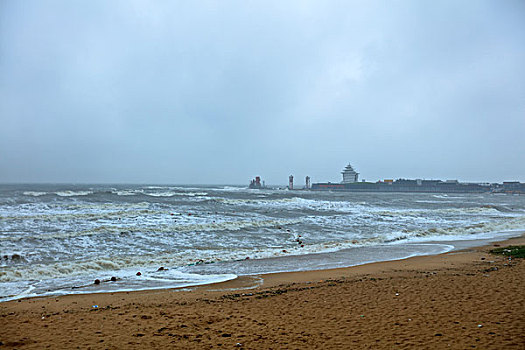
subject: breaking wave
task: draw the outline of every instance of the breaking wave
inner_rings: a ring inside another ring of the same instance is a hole
[[[94,191],[76,191],[66,190],[68,191],[63,191],[55,192],[56,195],[62,197],[83,196],[86,196],[94,193],[92,192]]]
[[[37,197],[42,196],[47,194],[47,192],[30,191],[26,191],[22,193],[26,196],[30,196]]]

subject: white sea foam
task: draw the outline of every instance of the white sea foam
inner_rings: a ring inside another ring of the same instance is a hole
[[[171,186],[166,188],[169,188],[170,190],[185,191],[191,192],[207,190],[209,188],[205,187],[189,187],[183,186],[185,187],[177,186]]]
[[[102,211],[86,212],[77,212],[73,213],[63,212],[54,212],[44,213],[40,212],[30,213],[21,213],[21,215],[0,216],[0,219],[7,220],[37,220],[49,222],[60,221],[67,221],[83,219],[87,220],[100,219],[109,219],[130,217],[160,215],[168,215],[168,212],[160,212],[156,210],[141,209],[139,210]]]
[[[435,198],[452,199],[464,199],[467,197],[463,196],[455,196],[444,194],[436,194],[431,196]]]
[[[48,192],[31,191],[27,191],[23,192],[24,195],[29,196],[39,197],[40,196],[48,194],[46,193]]]
[[[419,200],[415,202],[418,203],[422,203],[435,204],[452,203],[456,203],[455,201],[447,200],[438,201],[434,200]]]
[[[247,188],[245,187],[239,187],[229,186],[225,186],[221,188],[219,188],[219,190],[227,192],[246,192],[247,190]]]
[[[235,206],[243,206],[282,209],[291,210],[304,209],[308,209],[322,211],[328,211],[351,212],[359,209],[363,206],[358,203],[339,201],[325,201],[301,198],[299,197],[290,197],[292,198],[269,199],[239,199],[215,198],[216,201],[222,203]]]
[[[124,233],[131,234],[145,232],[149,234],[168,234],[173,235],[178,233],[199,232],[242,231],[240,230],[272,227],[288,225],[300,222],[300,219],[281,219],[279,220],[247,220],[210,222],[206,221],[201,223],[192,222],[184,224],[159,224],[159,222],[152,222],[150,226],[143,223],[141,226],[126,227],[124,226],[100,225],[86,230],[66,231],[47,233],[34,233],[30,239],[49,240],[99,235],[120,235]],[[18,241],[27,237],[23,235],[12,235],[4,237],[0,237],[0,241]]]
[[[433,214],[433,216],[440,214],[461,214],[476,215],[486,213],[486,214],[495,213],[502,210],[498,210],[498,208],[491,206],[486,206],[482,207],[456,208],[450,208],[426,209],[397,209],[393,208],[390,210],[385,210],[380,208],[374,209],[370,209],[370,211],[382,216],[417,216]]]
[[[148,290],[192,287],[207,284],[211,284],[223,282],[237,278],[236,274],[210,274],[204,275],[192,273],[186,273],[171,269],[167,269],[162,271],[150,270],[144,270],[141,276],[136,276],[135,270],[129,270],[110,271],[106,271],[107,279],[102,278],[101,283],[97,285],[93,284],[93,275],[85,274],[73,276],[55,278],[54,280],[48,280],[28,282],[22,284],[9,282],[0,284],[0,302],[29,297],[74,294],[103,293]],[[113,282],[109,280],[109,276],[117,277],[117,281]]]
[[[178,193],[172,192],[156,192],[152,193],[144,192],[143,194],[148,196],[157,197],[171,197],[176,195]]]
[[[149,193],[145,192],[142,194],[154,197],[164,197],[183,196],[193,197],[198,196],[205,196],[208,194],[205,192],[179,192],[168,191],[164,192],[151,192]]]
[[[183,266],[200,261],[210,262],[241,259],[247,256],[255,256],[250,249],[229,250],[225,249],[202,251],[194,249],[189,249],[184,252],[177,252],[152,255],[135,255],[119,256],[111,258],[97,258],[80,261],[72,260],[57,261],[52,263],[41,263],[28,265],[6,266],[0,270],[0,282],[4,283],[18,281],[40,281],[64,278],[75,279],[83,278],[88,275],[90,281],[101,276],[113,276],[122,277],[134,275],[138,270],[146,275],[155,272],[159,266],[163,266],[175,272],[177,266]]]
[[[64,191],[59,191],[55,192],[55,194],[61,197],[83,196],[89,195],[93,193],[93,191],[77,191],[68,190]]]
[[[134,196],[141,192],[133,190],[132,190],[117,190],[112,192],[116,194],[119,196]]]

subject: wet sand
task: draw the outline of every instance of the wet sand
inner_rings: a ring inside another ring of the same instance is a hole
[[[250,349],[348,349],[352,348],[391,349],[417,348],[442,349],[525,349],[525,264],[522,259],[514,259],[488,254],[493,245],[432,256],[416,257],[403,260],[376,263],[348,268],[242,277],[229,282],[187,290],[171,290],[81,295],[27,299],[0,304],[0,348],[12,349],[75,348],[112,349],[150,348],[209,349],[229,348]],[[496,244],[501,246],[525,243],[524,236]]]

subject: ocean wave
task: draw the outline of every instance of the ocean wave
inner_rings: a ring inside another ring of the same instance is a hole
[[[157,266],[183,266],[196,261],[212,262],[237,260],[246,258],[257,259],[281,256],[300,255],[336,251],[352,247],[369,246],[415,240],[431,241],[444,237],[451,240],[458,239],[466,239],[470,236],[494,232],[525,231],[525,216],[493,222],[481,222],[463,226],[445,227],[435,227],[418,230],[406,230],[368,237],[358,236],[354,234],[349,234],[347,239],[327,240],[323,242],[313,243],[308,243],[308,237],[302,237],[305,241],[304,247],[300,247],[292,242],[294,237],[299,237],[291,231],[289,237],[282,237],[281,245],[261,246],[249,246],[244,247],[227,245],[223,247],[215,245],[201,249],[196,246],[179,252],[160,254],[138,254],[107,259],[99,258],[85,261],[59,262],[48,264],[34,264],[22,266],[4,266],[0,272],[0,281],[5,282],[21,280],[53,278],[64,276],[73,276],[89,273],[97,275],[105,271],[115,271],[132,267],[141,268]],[[224,223],[207,226],[210,230],[218,227],[233,230],[246,228],[252,226],[265,227],[295,222],[287,220],[280,221],[268,220],[269,221]],[[197,228],[202,230],[207,225],[186,225],[182,230],[191,231]],[[171,228],[166,228],[158,231],[170,232]],[[101,231],[107,230],[102,227]]]
[[[0,237],[0,241],[12,241],[14,242],[26,239],[51,240],[52,239],[67,239],[84,236],[106,235],[139,234],[146,233],[149,235],[161,234],[166,235],[171,235],[179,233],[198,232],[241,231],[239,230],[275,227],[288,225],[298,223],[302,219],[271,219],[269,220],[250,220],[228,221],[208,221],[201,223],[197,223],[193,222],[184,224],[175,224],[167,222],[155,222],[135,224],[133,226],[101,225],[88,229],[75,231],[64,231],[48,233],[35,233],[30,236],[25,234]]]
[[[211,264],[220,262],[245,260],[247,256],[251,259],[262,259],[288,255],[301,255],[323,251],[341,249],[342,244],[335,244],[331,245],[323,244],[321,245],[308,245],[303,248],[295,247],[287,247],[287,252],[283,253],[284,246],[263,248],[259,247],[240,247],[233,249],[226,247],[202,250],[198,249],[189,249],[183,252],[167,253],[151,255],[141,254],[114,257],[110,260],[97,258],[80,261],[61,261],[49,264],[34,264],[22,266],[8,266],[0,269],[0,282],[5,283],[20,281],[38,281],[49,280],[54,281],[63,278],[74,281],[79,276],[85,276],[90,283],[95,278],[115,276],[119,277],[134,276],[137,271],[141,271],[144,276],[153,275],[160,265],[167,268],[172,272],[181,267],[202,264]]]
[[[48,208],[48,210],[53,210],[59,213],[65,213],[62,211],[67,210],[66,214],[67,213],[71,213],[71,211],[79,211],[80,214],[87,214],[106,213],[109,209],[109,211],[122,212],[131,212],[134,210],[141,210],[151,208],[153,207],[152,204],[145,201],[142,202],[135,202],[131,203],[121,202],[110,202],[98,203],[82,202],[60,203],[57,207]]]
[[[246,187],[239,187],[229,186],[225,186],[223,187],[218,189],[218,190],[228,192],[245,192],[249,189]]]
[[[191,192],[207,190],[209,188],[207,187],[199,187],[173,186],[168,186],[170,187],[165,187],[165,189],[174,190],[185,192]]]
[[[62,197],[83,196],[86,196],[94,193],[92,192],[94,191],[77,191],[67,190],[65,191],[61,191],[55,192],[56,195]]]
[[[117,195],[120,196],[133,196],[139,194],[140,192],[136,190],[114,190],[116,191],[112,191],[112,193]]]
[[[328,201],[300,198],[302,197],[289,197],[291,198],[268,199],[239,199],[217,198],[213,198],[212,200],[217,202],[235,206],[245,206],[267,208],[283,209],[290,210],[305,209],[321,211],[353,212],[357,210],[360,210],[364,207],[362,203],[358,203],[345,201]]]
[[[22,195],[29,196],[37,197],[42,196],[48,194],[47,192],[31,191],[26,191],[22,193],[24,194]]]
[[[164,269],[160,271],[155,267],[140,266],[123,268],[119,266],[99,269],[99,261],[90,261],[88,262],[67,264],[57,264],[53,266],[36,266],[31,270],[26,270],[9,276],[9,272],[1,271],[0,276],[0,302],[26,297],[73,294],[98,293],[145,290],[188,287],[223,282],[237,278],[236,274],[200,274],[184,272],[173,269]],[[92,282],[96,277],[103,283],[96,285]],[[140,276],[135,275],[138,269],[142,271]],[[110,281],[110,277],[116,277],[116,281]]]
[[[209,263],[212,262],[232,260],[245,257],[251,253],[249,250],[234,252],[228,250],[201,252],[192,249],[182,253],[167,253],[151,255],[136,255],[119,256],[111,258],[94,258],[82,260],[60,261],[48,264],[37,263],[23,266],[5,266],[0,271],[0,282],[26,281],[67,278],[72,279],[78,276],[91,276],[98,278],[112,274],[119,277],[134,275],[139,270],[143,276],[154,275],[158,268],[162,266],[171,271],[161,274],[165,278],[170,275],[178,275],[176,268],[205,261]]]
[[[159,192],[151,193],[145,192],[141,194],[154,197],[171,197],[177,195],[177,193],[175,192]]]
[[[169,211],[164,211],[148,209],[141,209],[139,210],[130,210],[108,211],[85,212],[69,213],[65,212],[45,213],[38,212],[33,214],[23,213],[20,215],[12,215],[0,216],[0,220],[21,220],[19,221],[30,220],[34,221],[36,220],[50,222],[54,222],[58,221],[60,222],[84,219],[90,220],[97,219],[103,220],[142,216],[163,215],[168,215]]]
[[[118,196],[130,196],[143,195],[153,197],[170,197],[177,196],[188,197],[207,196],[208,194],[207,192],[199,191],[187,191],[187,189],[182,190],[178,189],[173,190],[162,187],[148,187],[146,190],[142,189],[138,189],[114,190],[110,193],[116,194]],[[151,191],[153,188],[158,190],[162,189],[165,191]]]
[[[419,216],[423,215],[428,216],[430,213],[433,217],[440,214],[465,214],[469,215],[488,214],[492,214],[496,212],[505,213],[512,213],[515,211],[499,206],[483,205],[478,207],[454,208],[421,209],[394,209],[386,210],[378,208],[371,208],[370,210],[376,214],[382,216]]]
[[[496,211],[507,213],[513,212],[515,211],[511,209],[501,205],[493,205],[487,204],[489,205],[483,205],[482,208],[491,209],[498,210]]]
[[[458,202],[446,200],[442,201],[430,200],[417,200],[416,203],[422,203],[435,204],[452,203],[456,203]]]
[[[442,236],[467,236],[477,234],[495,232],[501,232],[525,230],[525,216],[520,216],[518,217],[502,219],[496,221],[472,223],[465,226],[454,226],[434,227],[418,230],[404,230],[395,234],[398,235],[398,239],[409,239],[415,237],[426,237],[428,238]]]
[[[201,196],[207,196],[208,193],[204,192],[174,192],[168,191],[170,192],[154,192],[156,193],[150,192],[151,193],[146,192],[142,193],[145,195],[155,197],[163,197],[184,196],[192,197]]]

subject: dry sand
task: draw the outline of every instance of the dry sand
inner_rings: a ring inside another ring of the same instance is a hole
[[[40,349],[45,348],[120,349],[145,348],[216,349],[222,348],[255,349],[355,349],[372,348],[401,349],[405,348],[454,349],[525,349],[525,264],[522,259],[509,259],[487,253],[491,246],[451,253],[371,264],[351,268],[245,277],[232,281],[187,291],[170,290],[126,293],[98,294],[29,299],[0,303],[0,348]],[[499,244],[525,244],[522,236]]]

